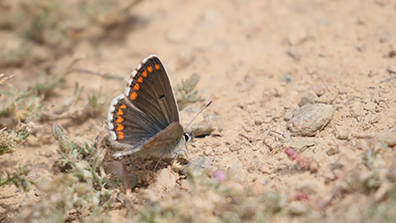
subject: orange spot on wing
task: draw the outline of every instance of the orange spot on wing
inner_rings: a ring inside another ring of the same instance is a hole
[[[136,80],[140,83],[143,83],[143,79],[144,78],[140,77]]]
[[[155,64],[155,67],[158,71],[160,69],[160,65],[159,64]]]
[[[127,108],[125,104],[123,104],[119,107],[122,109],[126,109]]]
[[[117,129],[116,127],[115,131],[121,131],[125,128],[124,125],[121,124],[117,124]]]
[[[138,95],[136,92],[133,92],[130,96],[131,101],[132,100],[135,100]]]
[[[124,119],[120,116],[118,116],[116,121],[114,122],[119,123],[120,123],[124,121]]]
[[[141,89],[140,88],[139,84],[134,84],[136,85],[132,88],[137,91]]]
[[[120,139],[120,140],[125,138],[124,135],[124,133],[122,132],[118,132],[118,139]]]
[[[142,72],[142,76],[145,77],[147,77],[147,71],[146,70]]]
[[[119,108],[116,114],[119,115],[124,115],[124,112],[120,109]]]
[[[151,73],[153,71],[153,67],[151,66],[150,66],[146,69]]]

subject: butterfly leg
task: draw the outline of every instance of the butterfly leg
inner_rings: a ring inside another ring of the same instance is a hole
[[[127,169],[126,170],[127,165],[123,163],[122,162],[122,167],[124,175],[124,182],[126,189],[126,193],[128,194],[132,194],[131,184]]]
[[[172,165],[176,159],[184,153],[186,156],[188,162],[190,161],[188,151],[187,149],[180,149],[182,150],[177,151],[179,152],[174,153],[172,161]],[[185,147],[187,148],[187,146]]]
[[[186,155],[188,162],[190,161],[189,157],[187,144],[185,144],[185,149],[182,149],[176,153],[176,158],[180,156],[182,152],[183,153]]]
[[[154,173],[156,170],[158,165],[163,157],[165,153],[163,153],[157,162],[154,168]]]

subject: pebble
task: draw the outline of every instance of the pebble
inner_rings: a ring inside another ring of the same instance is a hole
[[[366,104],[372,100],[368,97],[364,97],[362,100],[362,102]]]
[[[212,125],[204,122],[199,122],[201,123],[194,123],[190,124],[189,128],[188,130],[192,132],[194,136],[194,137],[198,137],[207,136],[211,134],[215,129]]]
[[[318,103],[331,104],[332,104],[337,97],[337,94],[336,94],[332,92],[327,92],[325,93],[320,97],[319,98],[317,101]]]
[[[210,156],[213,150],[211,147],[207,147],[204,151],[204,155],[209,156]]]
[[[229,146],[229,150],[232,152],[238,151],[242,149],[242,146],[238,143],[234,143],[236,144],[231,144],[233,145]]]
[[[260,149],[262,142],[258,141],[256,142],[254,142],[251,148],[253,150],[251,151],[256,151]]]
[[[349,134],[347,130],[343,127],[339,126],[335,126],[335,128],[333,132],[335,137],[338,139],[343,140],[345,140],[349,138]]]
[[[396,145],[396,128],[391,128],[393,129],[389,129],[382,132],[377,135],[376,139],[380,142],[386,143],[389,147],[392,147]]]
[[[254,119],[254,124],[257,126],[261,125],[263,122],[263,121],[258,119]]]
[[[366,113],[362,107],[363,107],[362,103],[355,101],[356,102],[352,102],[349,106],[350,110],[350,115],[353,117],[357,118],[363,116],[367,115],[366,114]]]
[[[268,174],[272,173],[272,171],[269,165],[267,164],[263,164],[259,167],[258,171],[259,170],[261,173]]]
[[[381,34],[380,38],[380,42],[388,42],[391,38],[392,40],[392,35],[389,33],[385,32]]]
[[[165,187],[171,189],[175,187],[176,185],[176,174],[169,168],[164,168],[166,169],[162,169],[157,172],[157,182],[160,186]]]
[[[369,102],[363,106],[364,109],[368,111],[371,111],[375,110],[376,106],[377,106],[376,103],[375,103],[371,101]]]
[[[292,112],[286,112],[284,116],[284,120],[287,121],[289,121],[291,118],[292,120],[293,114]]]
[[[301,49],[294,47],[290,47],[288,51],[288,54],[293,58],[297,60],[300,60],[303,55],[303,51]]]
[[[265,145],[269,147],[270,149],[271,147],[274,143],[275,141],[272,137],[268,136],[266,137],[265,137],[263,141]]]
[[[326,86],[320,85],[314,85],[316,86],[312,86],[311,85],[310,90],[314,91],[317,95],[318,96],[320,97],[321,96],[328,91],[327,90],[325,87]]]
[[[206,169],[210,167],[211,167],[214,160],[214,158],[212,158],[199,156],[197,157],[193,157],[195,158],[191,159],[188,165],[193,167],[195,168],[202,169]]]
[[[296,30],[290,33],[289,38],[288,36],[288,41],[290,45],[295,46],[307,40],[308,38],[307,32],[305,30],[301,29],[300,30]]]
[[[309,138],[303,138],[303,139],[296,142],[293,142],[288,145],[297,152],[303,152],[309,148],[310,147],[312,147],[316,145],[315,139]]]
[[[329,123],[333,116],[334,108],[330,105],[322,104],[317,104],[303,106],[294,113],[294,117],[289,121],[287,125],[293,136],[310,136],[314,135],[317,131],[321,130]]]
[[[387,67],[387,71],[390,73],[396,73],[396,65],[391,65]]]
[[[245,182],[247,174],[243,167],[243,165],[239,162],[235,163],[234,163],[227,172],[229,178],[241,184]]]
[[[271,117],[274,119],[279,119],[283,117],[284,108],[279,106],[275,107],[271,112]]]
[[[372,100],[376,103],[379,103],[381,99],[379,91],[376,91],[372,92],[371,96]]]
[[[316,102],[319,98],[315,92],[311,90],[310,90],[306,92],[305,92],[303,96],[302,96],[298,105],[301,107],[305,105],[312,104],[316,103]]]

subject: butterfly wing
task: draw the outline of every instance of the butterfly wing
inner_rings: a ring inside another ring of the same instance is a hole
[[[141,146],[137,146],[132,149],[128,149],[121,151],[115,152],[112,156],[116,158],[125,157],[129,157],[134,158],[134,156],[149,156],[160,157],[164,155],[168,155],[181,148],[185,142],[182,136],[184,131],[181,125],[177,122],[173,122],[166,128],[152,137],[148,140]],[[177,145],[182,145],[179,149]]]
[[[112,146],[119,149],[125,149],[136,150],[145,144],[154,136],[174,122],[179,122],[179,114],[177,104],[175,99],[170,81],[164,66],[156,55],[151,55],[142,61],[132,73],[127,85],[125,92],[113,99],[108,114],[108,124]],[[181,139],[183,132],[180,132]]]

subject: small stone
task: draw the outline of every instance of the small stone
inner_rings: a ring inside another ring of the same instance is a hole
[[[300,60],[303,55],[303,51],[300,49],[294,47],[290,47],[288,51],[288,54],[293,58],[297,60]]]
[[[332,104],[337,97],[337,94],[336,94],[332,92],[327,92],[325,93],[320,97],[319,98],[317,101],[319,103],[328,104]]]
[[[188,166],[192,166],[192,167],[200,169],[204,169],[209,168],[212,164],[214,160],[214,158],[211,158],[199,156],[198,157],[194,157],[189,163]]]
[[[172,168],[164,168],[166,169],[162,169],[157,172],[157,182],[160,186],[165,187],[171,189],[175,187],[176,185],[176,174],[170,169]]]
[[[390,73],[394,73],[392,74],[396,73],[396,65],[391,65],[387,67],[387,71]]]
[[[258,171],[259,170],[261,173],[268,174],[272,173],[272,171],[269,165],[267,164],[263,164],[259,167]]]
[[[240,162],[236,162],[238,163],[234,163],[230,168],[227,173],[228,177],[233,180],[241,184],[245,182],[247,174],[242,165]]]
[[[380,37],[380,42],[384,43],[382,42],[388,42],[391,38],[392,40],[392,35],[390,33],[384,32],[386,33],[382,33]]]
[[[267,136],[266,138],[265,136],[263,143],[264,141],[264,144],[270,148],[272,148],[270,147],[274,144],[275,140],[271,137]]]
[[[359,101],[355,101],[353,102],[349,105],[350,111],[350,115],[353,117],[357,118],[363,116],[365,116],[366,113],[362,107],[363,107],[362,103],[358,102]]]
[[[212,151],[213,151],[211,147],[209,147],[204,150],[204,155],[209,156],[211,155]]]
[[[371,111],[375,110],[376,106],[377,106],[376,103],[375,103],[371,101],[369,102],[363,106],[364,109],[368,111]]]
[[[300,136],[313,136],[316,132],[321,130],[329,123],[333,116],[334,109],[331,105],[321,104],[314,104],[312,105],[306,105],[297,110],[294,114],[294,117],[289,121],[287,125],[293,136],[299,135]]]
[[[205,121],[198,123],[194,123],[189,126],[189,131],[191,131],[193,133],[194,137],[198,137],[207,136],[211,134],[215,129],[211,124],[206,123],[206,121]]]
[[[268,123],[272,122],[272,117],[266,117],[263,119],[263,123]]]
[[[339,126],[335,126],[335,128],[333,132],[336,138],[341,140],[345,140],[349,138],[349,134],[347,130],[344,128]]]
[[[310,90],[306,92],[305,92],[303,96],[302,95],[301,99],[299,103],[300,108],[301,107],[305,105],[312,104],[316,103],[316,102],[318,99],[319,98],[315,92],[311,90]]]
[[[326,153],[328,156],[332,156],[340,153],[340,147],[334,146],[330,146],[330,147],[326,152]]]
[[[368,97],[366,97],[362,99],[362,102],[366,104],[372,100]]]
[[[234,144],[230,146],[229,145],[229,150],[232,152],[238,151],[242,149],[242,146],[240,144],[236,143]]]
[[[260,147],[261,143],[262,142],[256,142],[258,143],[254,143],[252,147],[251,146],[252,151],[256,151],[260,149],[261,145]]]
[[[317,85],[313,86],[309,89],[315,92],[318,97],[319,95],[319,97],[323,95],[323,94],[327,92],[327,88],[326,90],[325,86],[321,85]]]
[[[316,145],[315,141],[314,140],[316,139],[307,138],[303,138],[303,139],[296,142],[291,142],[289,146],[297,152],[304,152],[306,150],[310,147],[312,147]]]
[[[372,100],[376,103],[379,103],[381,99],[379,91],[376,91],[372,92],[371,96]]]
[[[384,131],[378,134],[379,135],[375,138],[380,142],[385,143],[390,147],[392,147],[396,145],[396,128],[392,128]]]
[[[291,32],[288,38],[288,41],[290,45],[295,46],[307,40],[308,38],[307,32],[305,30],[301,29],[297,30],[295,30]]]
[[[284,116],[284,120],[287,121],[289,121],[291,118],[292,120],[293,114],[292,112],[286,112]]]
[[[263,122],[263,121],[258,119],[254,119],[254,124],[257,126],[261,125]]]

